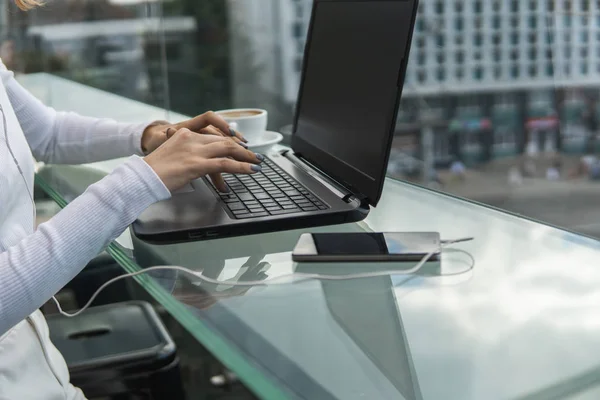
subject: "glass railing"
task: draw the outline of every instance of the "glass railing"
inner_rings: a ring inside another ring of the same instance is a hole
[[[388,172],[392,178],[403,179],[600,238],[600,223],[596,223],[597,197],[600,193],[600,144],[596,137],[600,126],[600,4],[595,1],[500,1],[421,0],[406,80]],[[22,74],[45,72],[160,108],[186,115],[233,107],[259,107],[269,110],[269,128],[289,133],[300,77],[302,59],[312,0],[52,0],[42,7],[24,13],[5,0],[1,18],[4,35],[0,56],[7,65]]]

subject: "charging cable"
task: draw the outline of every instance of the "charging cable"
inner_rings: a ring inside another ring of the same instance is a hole
[[[88,309],[99,294],[108,286],[120,280],[148,273],[153,271],[172,270],[184,272],[196,277],[208,283],[219,285],[236,286],[263,286],[291,284],[297,283],[309,280],[318,280],[337,281],[361,279],[385,276],[416,274],[437,251],[432,251],[424,256],[414,267],[404,270],[392,270],[339,275],[330,275],[306,273],[293,273],[258,281],[251,281],[235,282],[213,279],[205,276],[201,273],[181,266],[157,266],[151,267],[132,273],[125,274],[111,279],[100,286],[83,307],[74,313],[68,313],[63,311],[58,301],[54,296],[52,298],[57,307],[59,313],[66,317],[75,317],[81,314]],[[464,238],[460,239],[441,241],[441,249],[454,244],[473,240],[473,238]],[[467,270],[460,273],[470,272],[474,267],[474,261],[471,256],[472,263]],[[450,275],[457,275],[456,272]]]

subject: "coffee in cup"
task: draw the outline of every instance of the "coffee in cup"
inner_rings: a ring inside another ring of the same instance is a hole
[[[228,122],[231,128],[242,134],[248,141],[250,145],[259,140],[267,128],[268,114],[266,110],[258,109],[231,109],[218,111],[216,113]]]

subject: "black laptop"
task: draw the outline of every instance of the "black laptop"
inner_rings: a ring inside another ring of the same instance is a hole
[[[196,180],[188,190],[174,194],[171,199],[151,205],[132,225],[136,236],[148,242],[162,244],[259,233],[359,221],[366,217],[370,208],[378,203],[382,191],[408,59],[418,0],[314,0],[295,118],[291,149],[265,158],[262,173],[250,175],[223,175],[231,191],[226,194],[218,192],[208,179]]]

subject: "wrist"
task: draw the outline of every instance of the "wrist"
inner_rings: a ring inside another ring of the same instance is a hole
[[[154,128],[158,126],[165,125],[170,125],[169,121],[158,120],[149,124],[144,130],[141,137],[141,149],[144,155],[148,155],[152,150],[154,150],[151,144],[153,140]]]

